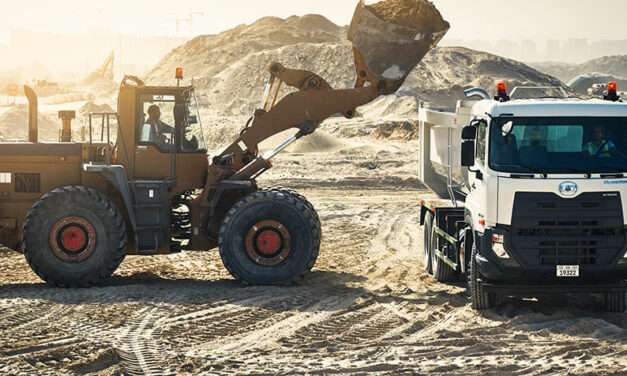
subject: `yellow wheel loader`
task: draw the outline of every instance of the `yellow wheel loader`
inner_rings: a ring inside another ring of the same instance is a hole
[[[336,113],[352,118],[356,109],[381,95],[394,93],[426,53],[436,45],[448,30],[448,25],[429,2],[422,0],[405,1],[387,0],[372,8],[360,1],[349,31],[349,38],[353,42],[357,80],[354,89],[334,89],[323,78],[312,72],[290,69],[275,62],[268,67],[269,81],[264,91],[263,107],[257,110],[238,138],[220,154],[208,161],[193,86],[160,87],[147,85],[136,77],[126,76],[120,86],[117,113],[90,113],[88,139],[81,142],[71,141],[71,112],[59,113],[64,125],[59,143],[39,143],[37,132],[37,96],[31,88],[25,88],[29,104],[29,143],[0,143],[0,242],[15,249],[21,249],[33,270],[51,286],[80,287],[98,284],[110,277],[126,255],[167,254],[184,250],[210,250],[218,247],[225,267],[237,279],[250,284],[285,284],[297,281],[315,265],[322,239],[320,221],[313,206],[302,196],[292,190],[281,188],[259,189],[256,179],[271,167],[271,159],[293,142],[314,132],[323,121]],[[261,156],[258,145],[265,139],[292,128],[299,131],[274,149]],[[418,14],[402,13],[380,11],[404,4],[420,5]],[[279,99],[283,84],[297,89]],[[436,22],[420,22],[420,18],[437,18]],[[182,80],[182,69],[177,69],[176,80]]]

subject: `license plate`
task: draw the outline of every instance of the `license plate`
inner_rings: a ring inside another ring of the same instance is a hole
[[[557,277],[566,278],[580,277],[579,269],[579,265],[558,265],[557,268]]]

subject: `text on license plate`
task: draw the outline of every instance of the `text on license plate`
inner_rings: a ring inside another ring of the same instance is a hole
[[[558,265],[557,268],[557,277],[562,277],[566,278],[571,277],[579,277],[580,275],[579,265]]]

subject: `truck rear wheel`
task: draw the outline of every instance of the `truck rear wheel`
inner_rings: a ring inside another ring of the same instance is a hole
[[[610,292],[605,294],[605,311],[613,313],[624,313],[626,310],[626,305],[625,300],[626,296],[624,292]]]
[[[476,246],[473,241],[470,264],[468,276],[468,286],[471,297],[472,308],[481,311],[490,309],[494,306],[496,299],[495,295],[486,291],[482,283],[477,267],[477,262],[476,260],[478,253]]]
[[[126,250],[126,228],[122,217],[115,205],[104,195],[95,190],[79,186],[70,186],[56,189],[46,194],[31,208],[24,223],[23,238],[26,259],[33,271],[50,285],[61,287],[87,287],[98,284],[110,277],[124,259]]]
[[[425,215],[424,221],[423,244],[423,266],[425,271],[429,274],[433,274],[432,263],[432,258],[431,239],[431,235],[433,223],[433,215],[429,210]]]
[[[260,191],[249,195],[233,206],[227,214],[220,230],[219,243],[220,254],[224,265],[233,277],[248,284],[264,285],[287,284],[297,282],[312,269],[319,255],[321,236],[321,228],[319,219],[312,205],[302,196],[290,190],[279,188],[273,188],[268,190]]]
[[[457,276],[456,270],[450,267],[445,261],[438,257],[436,251],[440,250],[440,237],[436,231],[437,225],[434,221],[432,224],[432,229],[430,237],[430,241],[431,245],[430,247],[432,271],[435,280],[439,282],[450,282],[455,280]]]

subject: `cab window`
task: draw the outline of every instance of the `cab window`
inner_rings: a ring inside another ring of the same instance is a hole
[[[141,98],[141,108],[142,114],[140,124],[138,124],[138,145],[153,145],[161,150],[168,151],[174,149],[175,123],[174,114],[175,100],[175,96],[146,95]]]
[[[487,124],[484,120],[478,123],[477,128],[476,151],[476,159],[479,164],[483,166],[485,162],[486,155],[487,135]]]

